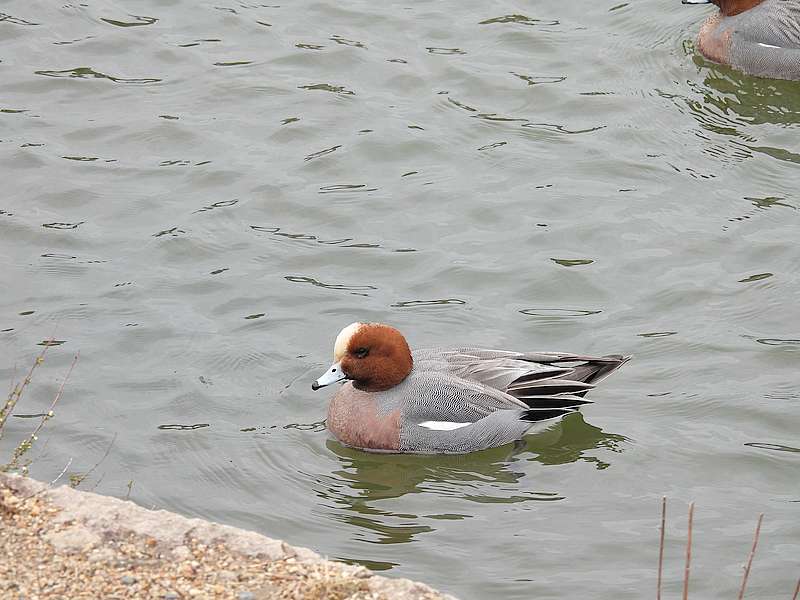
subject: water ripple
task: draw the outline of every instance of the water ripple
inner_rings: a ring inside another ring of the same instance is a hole
[[[0,12],[0,22],[4,22],[13,24],[17,25],[30,26],[36,26],[41,24],[32,22],[13,16],[9,14]]]
[[[771,338],[760,338],[755,340],[757,343],[770,346],[779,346],[796,347],[800,347],[800,339],[793,339]]]
[[[49,77],[60,78],[76,78],[80,79],[93,78],[106,79],[116,83],[131,84],[149,84],[163,81],[158,78],[125,78],[110,75],[96,71],[90,67],[76,67],[76,68],[64,70],[41,70],[35,71],[35,74]]]
[[[592,264],[595,261],[591,259],[568,259],[550,258],[550,260],[562,266],[569,267],[580,266]]]
[[[800,453],[800,448],[796,448],[788,446],[778,444],[768,443],[750,442],[748,443],[744,443],[745,446],[758,448],[761,449],[778,451],[785,452]]]
[[[737,281],[740,283],[742,283],[758,281],[773,277],[773,273],[765,272],[767,273],[761,273],[752,275]]]
[[[178,47],[192,47],[207,43],[219,43],[223,41],[218,38],[205,38],[203,39],[195,39],[194,41],[185,43],[177,44]]]
[[[464,305],[468,302],[457,298],[449,298],[445,299],[423,300],[401,301],[392,304],[389,306],[396,308],[411,308],[436,306],[453,305]]]
[[[636,335],[644,338],[652,338],[669,337],[675,335],[677,335],[678,331],[662,331],[660,332],[656,332],[640,333]]]
[[[82,221],[74,223],[57,222],[42,224],[42,227],[53,229],[67,230],[68,229],[77,229],[81,225],[85,223],[85,221]]]
[[[307,283],[321,288],[337,290],[354,291],[377,290],[377,287],[370,285],[355,285],[333,284],[324,283],[313,278],[304,276],[285,276],[284,278],[289,281],[299,283]]]
[[[305,161],[309,161],[326,155],[334,152],[343,146],[340,144],[332,147],[328,148],[312,153],[308,155],[304,158]]]
[[[508,142],[502,141],[498,142],[491,143],[483,146],[482,146],[477,149],[479,151],[483,151],[492,149],[500,147],[507,145]]]
[[[217,62],[213,63],[214,66],[227,67],[243,66],[253,64],[253,61],[242,60],[240,61],[235,61]]]
[[[325,239],[313,234],[301,233],[294,233],[283,231],[281,227],[273,227],[250,225],[251,229],[258,232],[268,233],[273,235],[291,240],[299,241],[314,242],[317,244],[335,246],[346,248],[364,248],[368,249],[383,248],[383,244],[372,242],[356,242],[350,237]],[[386,249],[393,252],[413,252],[418,251],[414,248],[406,248]]]
[[[581,128],[572,128],[559,124],[536,122],[524,117],[518,117],[505,115],[495,112],[490,112],[482,111],[461,101],[455,99],[448,95],[446,102],[470,113],[470,117],[490,122],[511,123],[519,123],[521,127],[560,134],[572,135],[590,133],[605,129],[607,125],[599,125]]]
[[[602,310],[588,310],[557,308],[529,308],[518,311],[522,314],[530,316],[541,317],[556,320],[590,316],[594,315],[601,314]]]
[[[462,49],[456,48],[428,47],[427,47],[426,49],[429,53],[433,54],[448,55],[464,55],[468,53]]]
[[[330,193],[353,192],[358,192],[360,193],[377,191],[378,188],[371,188],[364,184],[332,184],[334,185],[320,186],[320,193]]]
[[[206,206],[197,210],[192,214],[200,213],[220,208],[229,207],[236,205],[239,201],[238,199],[229,200],[219,201]]]
[[[311,84],[300,86],[298,86],[298,89],[317,91],[325,91],[343,95],[347,95],[354,96],[355,92],[344,87],[325,83],[318,83],[316,84]]]
[[[512,72],[510,73],[525,82],[530,86],[544,84],[550,84],[559,83],[564,81],[568,78],[565,76],[539,76],[525,75]]]
[[[150,25],[156,23],[159,19],[152,17],[145,16],[129,15],[135,19],[132,21],[125,21],[106,18],[100,18],[100,20],[109,24],[119,27],[133,27]]]
[[[345,45],[364,49],[368,48],[361,42],[348,39],[335,35],[330,38],[330,40],[338,44]]]
[[[555,26],[560,25],[560,20],[551,20],[532,18],[519,14],[509,14],[492,18],[478,22],[482,25],[493,24],[501,24],[510,23],[528,26],[533,26],[537,27],[544,26]]]
[[[153,234],[153,237],[160,237],[168,235],[172,237],[177,237],[181,235],[186,233],[186,231],[176,226],[169,229],[163,230]]]
[[[95,36],[89,35],[83,37],[77,38],[70,40],[66,40],[53,42],[54,45],[69,45],[95,38]]]

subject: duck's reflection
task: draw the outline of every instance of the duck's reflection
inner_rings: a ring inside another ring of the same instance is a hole
[[[701,99],[699,102],[696,98],[686,100],[689,111],[703,129],[713,134],[725,136],[732,145],[728,151],[713,145],[707,150],[716,156],[722,156],[730,160],[742,160],[757,154],[765,154],[783,161],[800,163],[800,155],[790,149],[764,145],[755,137],[753,126],[767,125],[794,126],[800,119],[800,89],[795,82],[760,78],[746,75],[730,67],[708,61],[690,46],[687,50],[695,64],[702,69],[704,76],[702,83],[689,81],[688,84]]]
[[[529,491],[519,483],[531,469],[524,463],[532,461],[545,465],[557,465],[579,461],[593,462],[599,470],[608,467],[607,452],[602,452],[603,460],[593,451],[600,449],[620,452],[625,438],[621,435],[606,432],[585,422],[580,413],[575,413],[545,432],[529,436],[515,444],[463,455],[414,455],[374,454],[348,448],[333,440],[327,442],[328,449],[338,458],[340,468],[331,472],[329,476],[317,479],[317,492],[332,511],[331,518],[356,527],[355,539],[380,544],[410,543],[417,535],[435,530],[437,521],[468,519],[472,514],[457,507],[464,501],[482,503],[516,503],[534,501],[556,501],[564,498],[556,491]],[[436,502],[403,502],[403,507],[437,506],[441,509],[419,514],[392,511],[393,500],[410,494],[430,494],[438,497]]]
[[[731,67],[714,63],[707,60],[695,51],[691,59],[697,66],[703,69],[705,75],[702,85],[689,82],[703,97],[704,102],[713,106],[723,115],[727,115],[731,123],[759,125],[764,123],[784,125],[795,125],[800,117],[800,90],[795,82],[780,80],[760,78],[747,75]],[[743,120],[736,123],[737,118]]]

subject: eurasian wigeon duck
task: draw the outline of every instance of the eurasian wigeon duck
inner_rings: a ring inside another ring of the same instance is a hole
[[[731,66],[753,76],[793,80],[800,80],[800,0],[682,0],[684,4],[703,4],[712,3],[719,7],[719,12],[707,19],[701,28],[698,37],[698,46],[701,53],[710,60]]]
[[[588,402],[582,398],[597,383],[625,363],[630,357],[619,355],[595,357],[553,352],[524,353],[476,348],[419,349],[412,352],[402,334],[393,327],[378,323],[353,323],[339,332],[334,345],[334,364],[311,386],[314,390],[341,381],[345,382],[330,401],[326,426],[342,444],[360,449],[379,452],[460,454],[508,444],[519,439],[535,427],[543,430]]]

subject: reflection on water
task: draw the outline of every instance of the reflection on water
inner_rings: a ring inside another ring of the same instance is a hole
[[[386,501],[411,494],[422,494],[484,504],[514,504],[532,501],[545,502],[563,500],[564,496],[557,491],[527,491],[519,484],[529,471],[526,461],[549,466],[582,461],[594,464],[597,469],[605,469],[611,464],[599,458],[594,451],[600,449],[621,452],[625,436],[606,432],[585,422],[581,413],[574,413],[546,431],[528,436],[514,444],[465,455],[405,455],[369,453],[346,447],[333,440],[327,442],[328,449],[338,457],[340,468],[329,475],[316,478],[316,493],[326,501],[322,504],[331,512],[330,518],[354,527],[356,539],[379,544],[399,544],[413,542],[418,535],[436,531],[436,520],[460,520],[472,517],[473,508],[465,507],[464,511],[427,514],[398,513],[385,507]],[[428,501],[427,506],[437,505],[436,501]]]
[[[717,115],[728,115],[729,123],[734,124],[734,117],[745,119],[747,124],[756,125],[766,123],[794,125],[800,118],[800,90],[795,82],[751,77],[730,67],[710,62],[695,52],[691,58],[697,66],[702,68],[705,75],[702,86],[691,82],[691,87],[703,97],[704,104],[710,105],[717,109]],[[699,104],[692,107],[698,110]]]
[[[622,452],[622,444],[628,440],[624,435],[605,432],[601,429],[585,422],[581,413],[575,413],[562,420],[561,426],[556,429],[560,434],[557,440],[552,440],[547,437],[548,432],[526,438],[526,450],[537,453],[535,457],[527,459],[547,465],[558,465],[579,461],[583,461],[594,464],[597,469],[604,469],[610,466],[609,462],[602,460],[590,451],[600,449],[609,450],[615,452]]]
[[[706,151],[715,155],[735,160],[750,158],[755,154],[761,153],[779,160],[800,164],[800,154],[783,147],[777,147],[760,143],[758,138],[753,137],[753,126],[774,125],[785,127],[796,125],[800,119],[800,89],[795,82],[750,77],[730,67],[708,61],[688,44],[687,50],[693,61],[705,73],[702,82],[689,82],[689,88],[696,93],[694,98],[686,101],[690,112],[706,132],[733,138],[727,147],[716,144]]]

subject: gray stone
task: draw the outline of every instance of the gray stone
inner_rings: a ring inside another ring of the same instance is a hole
[[[238,600],[255,600],[255,596],[252,592],[248,591],[243,591],[238,594]]]
[[[110,562],[114,560],[116,556],[115,552],[110,548],[97,548],[91,552],[88,558],[88,561],[93,563],[102,562]]]
[[[137,582],[136,581],[136,580],[133,576],[129,575],[125,575],[121,577],[120,581],[125,585],[132,585]]]
[[[172,549],[172,554],[175,559],[179,561],[184,561],[191,557],[191,552],[189,548],[185,545],[181,545],[176,547]]]
[[[84,527],[76,525],[60,531],[48,533],[44,537],[56,550],[67,553],[85,551],[100,543],[101,539],[100,536]]]

